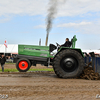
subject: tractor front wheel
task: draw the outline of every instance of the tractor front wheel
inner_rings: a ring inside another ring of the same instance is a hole
[[[28,59],[22,58],[18,60],[16,64],[16,66],[17,70],[21,72],[25,72],[29,70],[31,66],[30,61]]]
[[[73,78],[77,77],[82,73],[84,66],[84,59],[82,55],[77,51],[75,50],[68,49],[61,51],[55,56],[54,61],[53,67],[55,72],[58,77],[63,78]]]

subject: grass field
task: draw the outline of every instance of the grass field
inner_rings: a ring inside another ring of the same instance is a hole
[[[16,68],[15,63],[6,63],[4,67],[4,72],[19,72]],[[53,68],[51,68],[53,67],[49,68],[39,65],[37,65],[37,67],[32,66],[28,71],[53,71]],[[1,66],[0,68],[0,72],[2,72]]]
[[[28,71],[54,71],[53,68],[49,69],[45,68],[47,69],[31,69]],[[16,69],[4,69],[4,72],[18,72],[18,70]],[[0,72],[2,72],[2,69],[0,69]]]

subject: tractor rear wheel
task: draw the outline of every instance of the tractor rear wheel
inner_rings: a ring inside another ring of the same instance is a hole
[[[55,58],[54,59],[53,67],[55,72],[58,77],[63,78],[73,78],[77,77],[82,73],[84,66],[84,59],[82,55],[77,51],[75,50],[67,49],[65,50],[64,50],[57,54]]]
[[[30,61],[28,59],[22,58],[18,60],[16,64],[16,66],[17,70],[21,72],[25,72],[29,70],[31,66]]]

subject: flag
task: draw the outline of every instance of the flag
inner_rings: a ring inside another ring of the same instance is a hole
[[[6,39],[4,44],[7,49],[7,44]]]

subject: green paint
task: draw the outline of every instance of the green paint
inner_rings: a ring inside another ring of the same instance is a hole
[[[75,34],[72,40],[72,48],[75,48],[75,46],[77,39]]]
[[[18,54],[21,55],[27,55],[31,56],[44,57],[49,57],[50,56],[49,51],[49,46],[43,46],[29,45],[18,45]]]

